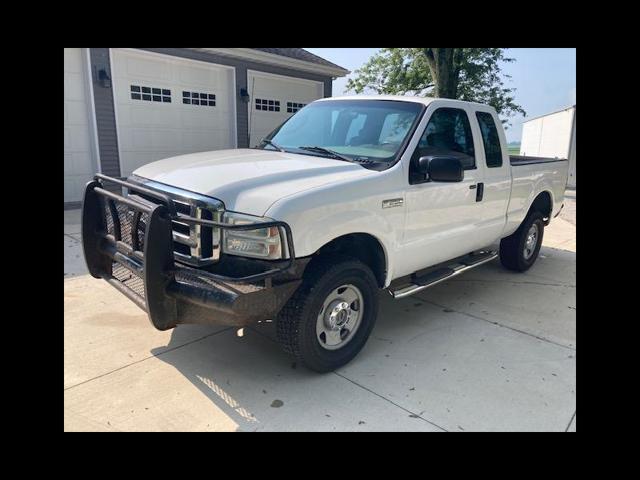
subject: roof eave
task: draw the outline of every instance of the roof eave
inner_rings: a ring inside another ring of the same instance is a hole
[[[251,49],[252,48],[197,48],[196,50],[211,52],[219,55],[238,58],[290,68],[305,71],[312,73],[334,77],[343,77],[351,73],[349,70],[314,63]]]

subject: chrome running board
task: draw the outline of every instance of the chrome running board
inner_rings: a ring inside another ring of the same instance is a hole
[[[411,284],[395,290],[388,290],[391,295],[394,299],[400,299],[411,295],[449,279],[471,269],[493,260],[498,257],[497,251],[482,251],[462,258],[452,264],[443,266],[424,275],[413,278]]]

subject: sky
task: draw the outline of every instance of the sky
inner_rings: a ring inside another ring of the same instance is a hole
[[[552,48],[511,48],[506,50],[505,56],[515,58],[515,62],[502,64],[502,72],[512,76],[511,80],[505,80],[505,86],[516,89],[515,100],[523,107],[527,114],[527,118],[545,114],[576,104],[576,49]],[[320,56],[353,72],[364,65],[380,48],[305,48],[310,52]],[[523,115],[510,118],[511,126],[506,130],[507,142],[519,142],[521,138]],[[353,76],[352,72],[348,77],[339,78],[333,81],[333,97],[348,94],[345,90],[347,78]]]

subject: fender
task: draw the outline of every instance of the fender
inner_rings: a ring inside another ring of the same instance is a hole
[[[543,176],[539,180],[538,178],[534,185],[533,189],[527,199],[525,213],[523,219],[529,211],[535,200],[542,194],[546,192],[550,195],[551,201],[551,210],[550,215],[552,215],[554,208],[554,196],[552,186],[550,182]]]
[[[323,186],[286,197],[274,203],[265,213],[265,217],[282,219],[291,227],[297,257],[302,257],[312,255],[329,242],[345,235],[359,233],[371,235],[379,242],[385,255],[386,269],[385,287],[393,277],[394,255],[399,250],[401,235],[404,230],[405,212],[404,208],[382,208],[382,201],[391,198],[404,198],[403,192],[383,192],[394,184],[389,178],[395,172],[387,171],[346,185],[341,183]],[[363,190],[367,190],[370,194],[363,194]]]

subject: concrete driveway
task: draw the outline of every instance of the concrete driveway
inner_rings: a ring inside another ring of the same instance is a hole
[[[573,222],[559,217],[545,230],[544,245],[536,265],[523,275],[503,270],[498,260],[401,301],[381,293],[381,312],[369,342],[353,362],[333,373],[318,375],[294,363],[274,342],[273,324],[262,324],[238,337],[235,329],[186,325],[167,332],[156,331],[142,311],[106,283],[88,276],[83,264],[78,211],[65,211],[65,262],[64,429],[68,431],[576,431],[576,288],[575,191],[573,195]]]

